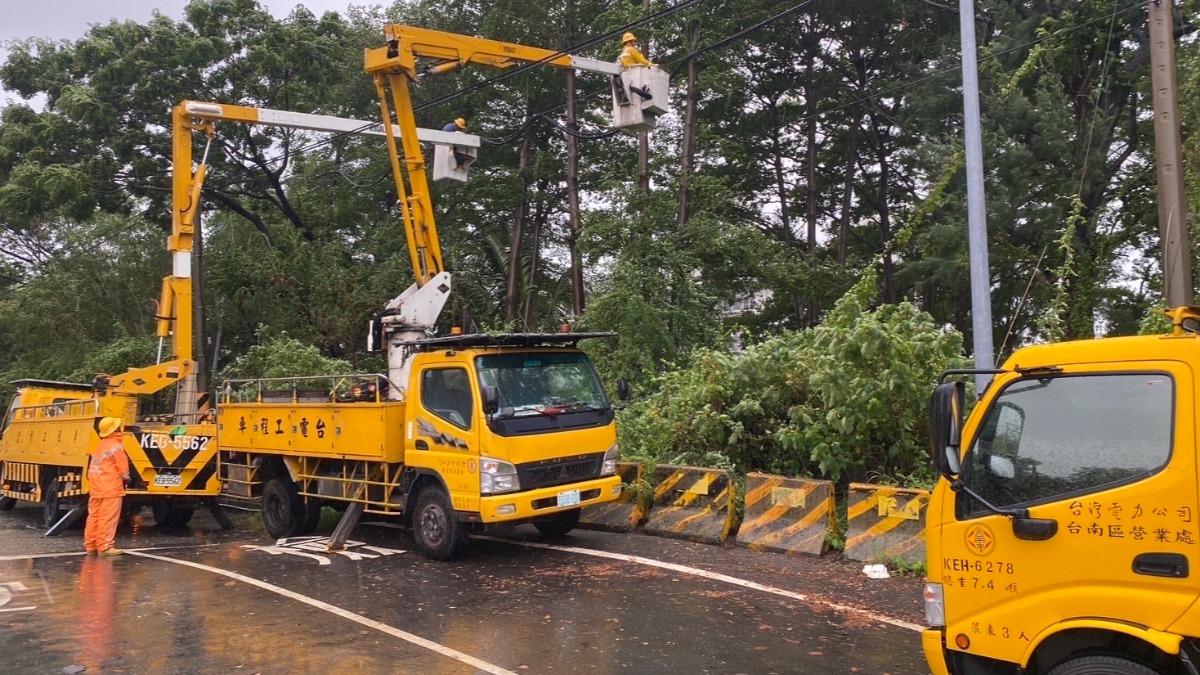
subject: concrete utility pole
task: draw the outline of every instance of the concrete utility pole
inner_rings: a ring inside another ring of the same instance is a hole
[[[1178,107],[1178,94],[1173,16],[1173,0],[1152,0],[1148,4],[1152,86],[1158,190],[1159,227],[1163,254],[1163,277],[1165,298],[1168,308],[1193,304],[1192,268],[1188,226],[1188,219],[1181,151],[1181,137]]]
[[[995,368],[990,297],[990,276],[988,254],[979,98],[975,29],[975,13],[973,0],[959,0],[960,32],[962,67],[969,240],[969,258],[972,310],[973,347],[975,367],[979,369]],[[977,390],[982,390],[992,378],[986,375],[976,375]]]

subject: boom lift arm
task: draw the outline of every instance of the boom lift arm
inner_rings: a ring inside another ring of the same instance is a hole
[[[196,101],[183,101],[173,108],[172,116],[172,231],[167,244],[172,260],[172,272],[164,278],[158,306],[156,332],[161,341],[171,340],[171,351],[167,360],[148,367],[134,368],[109,379],[108,392],[129,395],[150,395],[175,384],[192,374],[195,366],[193,359],[191,254],[202,188],[207,171],[207,153],[215,134],[215,122],[222,121],[339,133],[349,135],[383,135],[377,124],[346,118]],[[425,129],[415,129],[417,140],[438,144],[479,147],[479,136]],[[208,140],[199,166],[193,170],[193,135],[203,133]]]
[[[370,349],[382,351],[387,346],[390,381],[405,387],[412,350],[408,343],[425,337],[434,327],[451,289],[451,277],[445,270],[432,205],[424,157],[418,140],[410,84],[426,76],[450,72],[469,64],[505,69],[521,64],[539,63],[563,69],[575,69],[611,75],[621,73],[618,64],[560,53],[551,50],[397,24],[385,26],[386,46],[364,50],[364,69],[373,79],[379,99],[382,120],[397,195],[416,283],[388,303],[383,312],[372,320]],[[403,391],[389,390],[390,398],[403,398]],[[428,66],[418,65],[418,58],[432,61]],[[396,147],[395,136],[400,138],[403,153]]]

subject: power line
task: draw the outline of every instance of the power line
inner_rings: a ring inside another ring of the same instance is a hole
[[[608,40],[627,31],[695,6],[707,0],[681,0],[681,2],[630,22],[620,27],[587,39],[568,48],[554,53],[535,61],[522,64],[495,76],[414,107],[413,112],[420,112],[449,101],[471,92],[493,85],[561,57],[569,55]],[[277,164],[297,155],[308,152],[342,138],[356,134],[376,126],[381,126],[380,122],[372,122],[352,130],[343,132],[324,138],[292,151],[286,151],[264,162],[268,165]],[[517,137],[528,125],[528,121],[516,135]]]
[[[790,8],[771,16],[714,43],[692,52],[666,62],[664,66],[678,65],[682,66],[688,59],[696,58],[702,54],[722,48],[740,40],[751,34],[759,31],[772,23],[779,21],[808,8],[820,0],[805,0]],[[534,114],[522,124],[520,130],[510,137],[509,143],[520,135],[521,131],[527,128],[532,118],[543,117],[567,106],[565,102]],[[611,130],[592,135],[578,135],[579,138],[587,139],[606,138],[616,134],[620,130]],[[577,101],[584,101],[604,92],[606,88],[599,88],[576,98]],[[555,120],[546,119],[568,133],[573,133]],[[484,139],[491,144],[500,144],[499,141]],[[678,68],[671,72],[672,77],[677,74]]]
[[[696,58],[705,53],[722,48],[740,40],[748,35],[759,31],[771,24],[789,17],[815,4],[820,0],[804,0],[804,1],[725,38],[674,60],[670,63],[679,62],[680,67],[690,59]],[[678,68],[672,72],[672,77],[677,73]]]
[[[602,34],[592,37],[565,49],[551,54],[536,61],[526,63],[504,71],[497,75],[422,104],[414,108],[414,112],[420,112],[466,94],[497,83],[523,73],[538,66],[582,50],[605,41],[638,27],[692,7],[707,0],[682,0],[676,4],[653,13]]]

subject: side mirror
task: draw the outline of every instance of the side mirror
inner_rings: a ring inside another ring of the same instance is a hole
[[[617,390],[618,398],[622,401],[628,401],[630,397],[630,386],[628,381],[623,378],[618,380],[617,385]]]
[[[499,411],[500,395],[498,387],[491,385],[484,385],[482,389],[483,404],[484,414],[491,415]]]
[[[931,398],[930,415],[930,446],[932,461],[939,474],[951,480],[955,479],[960,471],[959,451],[961,440],[965,386],[964,382],[951,382],[941,384],[936,388]]]

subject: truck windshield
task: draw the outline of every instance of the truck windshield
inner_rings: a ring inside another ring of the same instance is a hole
[[[587,357],[581,353],[551,353],[511,354],[483,356],[476,359],[480,386],[496,386],[500,391],[500,409],[511,408],[513,417],[548,415],[559,415],[609,409],[602,387]]]
[[[1105,374],[1017,380],[998,393],[980,427],[968,460],[965,480],[974,490],[998,507],[1047,502],[1146,477],[1165,465],[1171,452],[1173,409],[1173,380],[1165,373]],[[966,511],[977,512],[982,508],[974,504]]]

